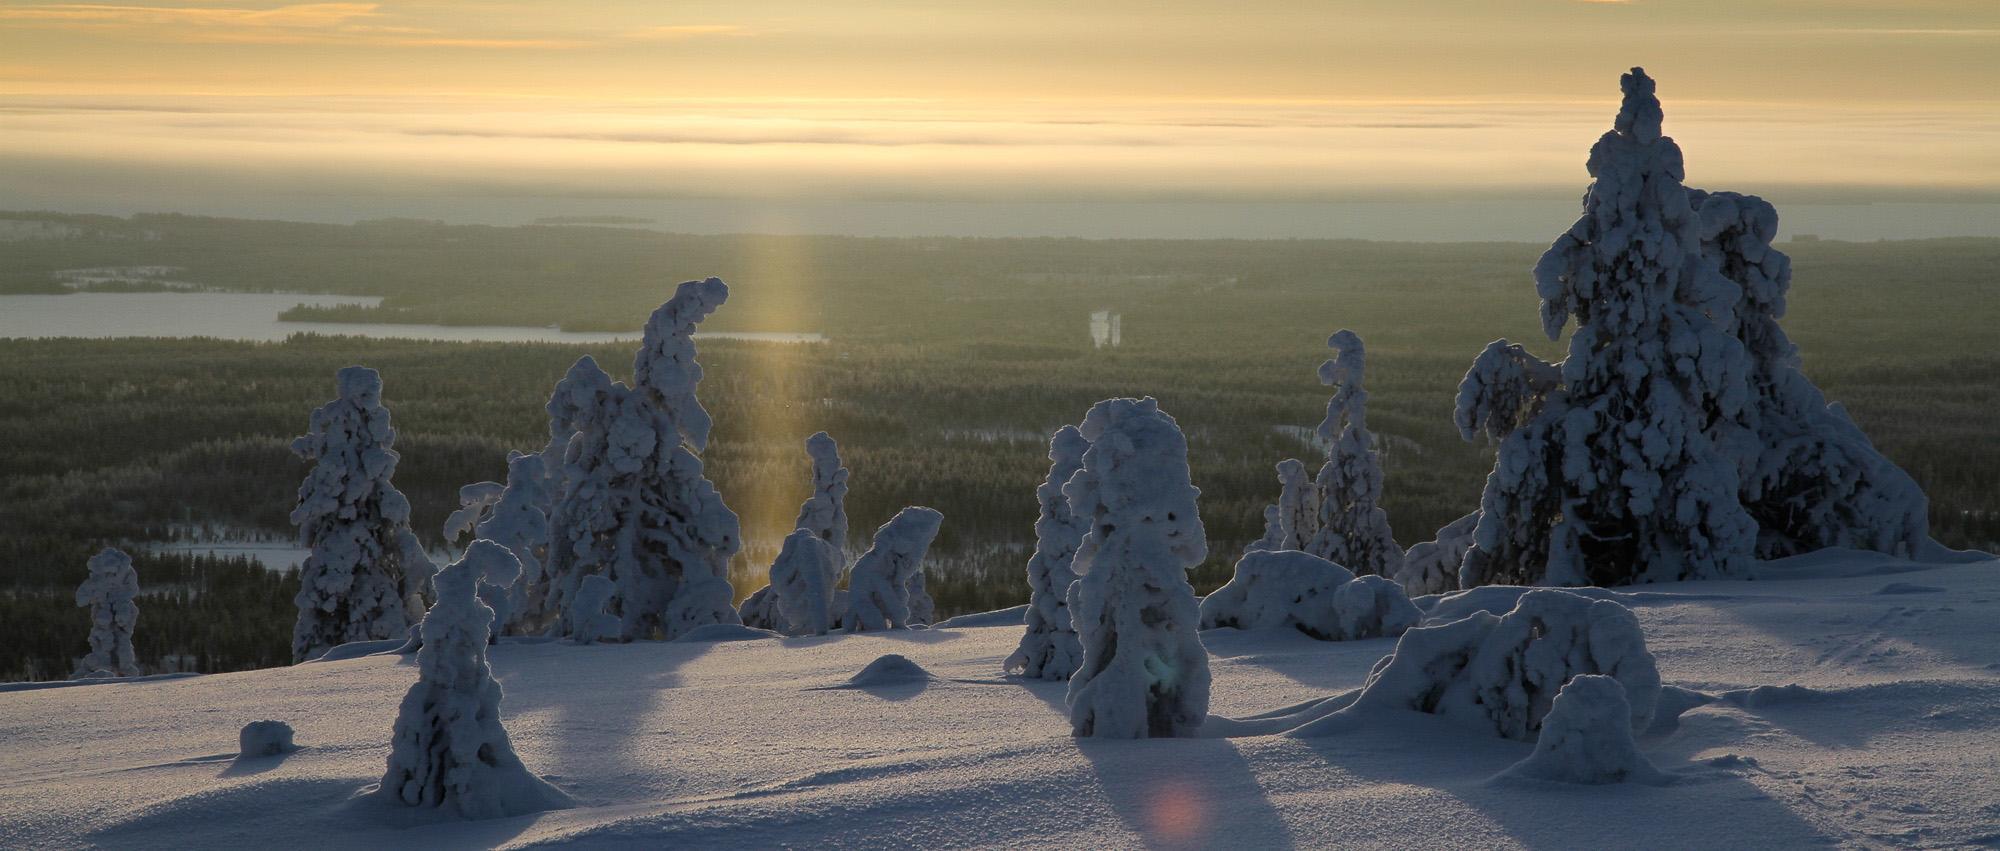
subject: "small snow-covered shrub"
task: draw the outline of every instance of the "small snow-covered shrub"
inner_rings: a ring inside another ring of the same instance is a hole
[[[1248,552],[1237,563],[1231,580],[1200,602],[1200,628],[1231,627],[1244,630],[1292,629],[1322,640],[1346,640],[1397,636],[1421,619],[1421,614],[1393,583],[1380,577],[1356,577],[1342,566],[1304,552],[1287,550]]]
[[[1636,745],[1627,690],[1616,680],[1606,675],[1578,675],[1562,686],[1543,722],[1532,755],[1503,772],[1501,778],[1516,777],[1577,784],[1603,784],[1627,782],[1662,783],[1671,779],[1649,762]]]
[[[1336,388],[1317,433],[1329,444],[1328,458],[1313,482],[1318,516],[1309,539],[1299,527],[1292,533],[1305,541],[1302,549],[1346,567],[1359,575],[1395,575],[1401,565],[1403,550],[1395,541],[1385,512],[1380,506],[1383,489],[1383,471],[1366,422],[1367,391],[1364,386],[1366,356],[1362,341],[1353,331],[1343,329],[1330,336],[1327,345],[1335,350],[1335,357],[1324,362],[1318,371],[1322,384]]]
[[[410,527],[410,503],[390,482],[400,456],[392,449],[396,433],[381,402],[382,382],[376,370],[355,366],[337,372],[338,398],[312,412],[309,432],[292,443],[293,452],[314,465],[299,489],[291,520],[299,529],[301,544],[311,551],[301,568],[301,587],[295,599],[299,612],[293,639],[293,661],[303,661],[342,643],[402,637],[423,611],[422,603],[435,568]]]
[[[119,549],[107,547],[87,561],[88,575],[75,594],[76,606],[90,608],[91,630],[88,637],[90,652],[80,661],[76,674],[80,677],[102,671],[119,677],[138,676],[140,669],[132,641],[139,610],[135,602],[139,592],[139,584],[129,556]]]
[[[445,568],[435,576],[436,600],[422,622],[423,647],[418,652],[419,681],[407,692],[396,719],[391,752],[378,794],[405,805],[436,808],[449,807],[466,818],[498,818],[568,806],[567,796],[527,770],[512,749],[500,715],[501,688],[487,664],[488,633],[495,614],[475,596],[483,561],[512,555],[491,541],[474,541],[465,558]]]
[[[1436,539],[1412,546],[1405,554],[1403,566],[1395,578],[1401,584],[1407,595],[1412,597],[1446,592],[1458,588],[1458,575],[1466,553],[1472,547],[1480,513],[1472,512],[1439,529]]]
[[[249,759],[279,755],[297,750],[293,729],[286,722],[271,720],[261,720],[248,723],[239,731],[239,748],[238,759]]]
[[[874,631],[906,628],[915,623],[910,593],[913,584],[921,592],[921,573],[923,560],[942,523],[943,514],[931,508],[915,506],[905,508],[877,530],[871,547],[856,563],[850,575],[848,607],[842,619],[843,626],[851,632]]]
[[[1521,594],[1514,608],[1502,616],[1479,611],[1459,620],[1411,629],[1402,635],[1393,653],[1372,670],[1354,706],[1403,709],[1436,714],[1516,740],[1534,740],[1561,687],[1579,674],[1606,674],[1625,689],[1632,729],[1644,729],[1653,714],[1661,688],[1660,678],[1636,618],[1621,604],[1553,589],[1536,589]]]
[[[1185,438],[1175,421],[1152,398],[1101,401],[1090,410],[1079,431],[1090,443],[1081,468],[1062,489],[1074,513],[1090,522],[1072,566],[1079,577],[1069,590],[1069,606],[1083,649],[1083,666],[1070,680],[1067,695],[1073,735],[1111,738],[1192,736],[1207,717],[1210,682],[1207,653],[1198,634],[1199,612],[1186,572],[1207,557],[1207,541],[1197,508],[1199,492],[1191,483]]]
[[[1036,489],[1041,511],[1035,524],[1036,548],[1026,568],[1031,594],[1025,618],[1026,629],[1017,650],[1004,662],[1004,669],[1032,679],[1065,680],[1073,676],[1081,663],[1082,651],[1068,606],[1067,591],[1076,578],[1071,566],[1088,526],[1088,518],[1076,516],[1062,490],[1064,485],[1083,465],[1083,457],[1090,444],[1076,427],[1065,425],[1053,435],[1048,452],[1051,465],[1043,483]]]
[[[825,635],[835,624],[834,592],[826,566],[839,558],[832,545],[810,529],[800,528],[787,537],[779,555],[771,567],[769,588],[777,626],[769,627],[789,635]]]

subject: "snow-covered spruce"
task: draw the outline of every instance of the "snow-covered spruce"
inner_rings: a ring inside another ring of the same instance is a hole
[[[1750,364],[1731,329],[1738,287],[1701,263],[1701,222],[1689,204],[1680,150],[1661,130],[1662,113],[1650,78],[1637,68],[1623,78],[1624,99],[1614,127],[1594,145],[1587,165],[1594,181],[1584,197],[1584,214],[1543,254],[1534,271],[1546,335],[1557,340],[1572,317],[1578,323],[1560,370],[1561,387],[1547,387],[1548,366],[1501,343],[1487,348],[1461,386],[1457,421],[1464,434],[1500,437],[1499,455],[1482,497],[1475,541],[1460,572],[1461,588],[1482,584],[1609,585],[1732,575],[1752,560],[1757,526],[1739,502],[1739,466],[1729,450],[1746,435]]]
[[[924,557],[941,526],[943,515],[934,509],[919,506],[905,507],[876,531],[871,547],[856,563],[850,573],[848,607],[840,622],[850,632],[875,631],[906,628],[916,623],[909,595],[914,576],[920,576]]]
[[[1458,574],[1466,553],[1471,547],[1479,516],[1477,511],[1455,520],[1439,530],[1434,540],[1416,544],[1406,551],[1402,568],[1395,578],[1409,597],[1446,592],[1458,588]]]
[[[1631,782],[1659,784],[1671,779],[1652,765],[1638,749],[1634,736],[1631,707],[1625,687],[1609,676],[1587,674],[1574,677],[1561,687],[1542,723],[1533,754],[1501,773],[1500,778],[1520,778],[1580,784],[1603,784]]]
[[[781,551],[771,567],[768,599],[776,617],[772,618],[778,625],[771,628],[789,635],[826,635],[835,625],[834,588],[824,567],[830,560],[838,558],[831,545],[809,529],[800,528],[786,538]],[[746,621],[746,626],[757,626]]]
[[[548,565],[557,636],[604,641],[605,637],[580,633],[577,620],[607,612],[620,618],[616,640],[672,638],[701,625],[738,622],[726,565],[740,547],[739,521],[704,474],[698,451],[705,445],[711,421],[692,394],[701,376],[691,336],[696,323],[726,299],[727,286],[712,278],[680,284],[674,297],[652,315],[635,364],[636,386],[614,383],[590,357],[581,358],[558,385],[550,403],[551,420],[572,424],[576,430],[564,449],[563,491],[552,514]],[[613,585],[603,610],[571,609],[586,576],[604,575]]]
[[[846,567],[845,543],[848,532],[848,521],[844,508],[844,498],[848,490],[849,470],[841,465],[837,442],[823,430],[806,439],[806,452],[812,463],[812,493],[802,504],[795,522],[795,529],[809,532],[829,546],[812,550],[825,558],[825,585],[830,595],[837,586]],[[779,581],[777,567],[774,563],[769,584],[752,594],[738,609],[739,619],[747,626],[785,632],[792,628],[784,621],[775,590]]]
[[[400,638],[421,614],[434,566],[410,527],[410,501],[390,482],[400,456],[392,448],[395,437],[388,411],[381,405],[381,378],[375,370],[358,366],[341,369],[337,374],[338,398],[312,412],[309,432],[292,442],[293,452],[314,465],[298,490],[298,501],[290,517],[310,553],[301,567],[301,588],[294,600],[299,610],[293,638],[293,661],[302,661],[346,642]]]
[[[1276,466],[1281,488],[1279,502],[1266,508],[1264,536],[1245,550],[1304,550],[1311,544],[1319,527],[1319,494],[1303,463],[1295,459],[1285,459]]]
[[[1248,552],[1237,562],[1232,579],[1200,602],[1200,629],[1231,627],[1244,630],[1296,630],[1319,640],[1343,640],[1397,636],[1418,622],[1422,615],[1393,582],[1375,576],[1357,578],[1344,567],[1302,551],[1285,550]]]
[[[1031,679],[1066,680],[1075,674],[1082,661],[1081,646],[1068,608],[1067,591],[1076,578],[1071,566],[1088,526],[1088,518],[1076,515],[1063,493],[1063,486],[1083,465],[1083,457],[1090,444],[1076,427],[1065,425],[1054,433],[1047,453],[1051,463],[1047,476],[1036,492],[1040,508],[1035,526],[1036,548],[1026,567],[1031,595],[1025,617],[1026,628],[1017,650],[1004,662],[1003,669]]]
[[[378,794],[392,801],[414,807],[449,808],[466,818],[498,818],[569,806],[564,794],[528,771],[514,752],[500,717],[501,688],[487,663],[488,628],[495,614],[475,596],[485,562],[514,558],[503,546],[480,539],[468,547],[465,557],[441,570],[435,578],[436,600],[422,622],[423,647],[418,652],[419,681],[406,694],[395,722],[392,748]]]
[[[1073,735],[1109,738],[1193,736],[1207,717],[1210,683],[1207,654],[1198,633],[1199,611],[1186,572],[1207,557],[1207,541],[1197,510],[1198,490],[1191,484],[1186,440],[1176,422],[1151,399],[1116,398],[1095,404],[1079,429],[1090,443],[1081,468],[1062,488],[1073,512],[1090,523],[1072,566],[1079,579],[1069,588],[1069,608],[1083,648],[1083,666],[1070,680],[1067,695]]]
[[[1383,472],[1366,423],[1365,350],[1359,336],[1343,328],[1327,340],[1336,355],[1319,366],[1321,384],[1336,388],[1317,433],[1329,444],[1328,458],[1313,482],[1318,519],[1302,549],[1339,564],[1361,575],[1394,576],[1401,567],[1403,551],[1394,539],[1385,511],[1381,507]]]
[[[1576,675],[1605,674],[1625,688],[1631,729],[1644,729],[1652,717],[1661,688],[1660,678],[1636,618],[1623,605],[1554,589],[1534,589],[1521,594],[1514,608],[1502,616],[1480,611],[1459,620],[1410,629],[1399,640],[1393,653],[1376,664],[1353,707],[1410,710],[1436,714],[1507,738],[1528,741],[1535,739],[1558,691]],[[1313,724],[1298,730],[1299,735],[1312,735]]]
[[[478,524],[474,531],[475,537],[493,541],[508,549],[519,560],[521,576],[509,589],[506,616],[502,619],[504,633],[531,634],[545,629],[549,617],[547,613],[548,579],[544,567],[549,541],[547,478],[542,457],[538,454],[510,453],[507,482],[489,517]]]
[[[1756,439],[1746,458],[1741,500],[1759,526],[1757,553],[1761,558],[1777,558],[1828,547],[1867,549],[1905,556],[1915,555],[1928,537],[1928,498],[1910,476],[1879,452],[1837,404],[1829,404],[1819,389],[1803,374],[1798,351],[1780,326],[1792,277],[1790,258],[1772,245],[1779,229],[1776,208],[1758,196],[1689,190],[1689,201],[1700,216],[1703,260],[1716,272],[1737,284],[1741,294],[1734,311],[1735,333],[1750,357],[1751,413]]]
[[[91,628],[88,638],[90,652],[78,662],[78,677],[104,672],[121,677],[137,676],[141,673],[132,640],[139,611],[135,601],[139,591],[139,583],[130,557],[119,549],[107,547],[87,561],[88,574],[75,593],[76,605],[90,609]]]
[[[491,516],[495,506],[505,492],[505,485],[499,482],[483,481],[462,486],[459,491],[459,507],[448,516],[441,530],[443,543],[448,546],[454,546],[473,533],[477,526]]]

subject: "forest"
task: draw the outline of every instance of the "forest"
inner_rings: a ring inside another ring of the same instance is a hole
[[[395,482],[415,503],[417,530],[432,548],[460,484],[503,477],[508,448],[537,449],[547,438],[543,404],[552,385],[581,353],[627,378],[634,345],[444,343],[312,335],[311,320],[552,325],[573,329],[635,330],[678,281],[715,273],[732,282],[733,298],[702,330],[815,331],[830,339],[811,345],[702,340],[703,398],[717,425],[704,461],[750,542],[731,571],[739,597],[756,589],[807,488],[803,437],[823,428],[839,439],[852,476],[853,546],[903,505],[932,505],[947,517],[927,571],[942,615],[1019,604],[1049,433],[1103,397],[1152,394],[1185,428],[1212,556],[1193,575],[1200,592],[1220,584],[1277,492],[1273,464],[1290,456],[1318,465],[1311,432],[1327,401],[1314,373],[1334,329],[1354,329],[1369,345],[1370,424],[1385,455],[1387,509],[1399,543],[1409,547],[1475,506],[1492,449],[1461,440],[1450,418],[1457,382],[1485,342],[1504,336],[1550,358],[1561,348],[1541,335],[1529,269],[1541,245],[1304,241],[1131,241],[689,236],[604,226],[461,227],[403,220],[342,226],[158,216],[55,217],[82,230],[82,238],[0,243],[0,292],[60,292],[59,270],[139,265],[178,266],[177,277],[214,289],[380,295],[382,307],[291,312],[302,333],[276,345],[209,340],[0,340],[0,680],[63,677],[82,648],[86,616],[68,600],[97,546],[133,547],[143,588],[138,651],[152,669],[226,671],[284,662],[296,579],[243,562],[147,551],[149,545],[207,527],[281,539],[304,465],[287,450],[312,408],[332,397],[334,370],[355,363],[381,370],[403,457]],[[2000,537],[2000,462],[1989,452],[2000,387],[1964,379],[2000,371],[2000,357],[1983,345],[2000,300],[1985,279],[2000,257],[2000,241],[1963,239],[1873,243],[1785,242],[1798,269],[1785,326],[1804,353],[1806,372],[1930,493],[1934,534],[1948,545],[1991,547]],[[1121,344],[1095,347],[1088,320],[1098,310],[1120,316]]]

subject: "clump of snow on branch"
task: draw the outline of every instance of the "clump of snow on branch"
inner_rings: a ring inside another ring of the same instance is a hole
[[[857,560],[850,574],[847,610],[840,621],[851,632],[875,631],[906,628],[916,623],[910,593],[913,582],[921,590],[922,562],[943,521],[943,515],[934,509],[919,506],[905,507],[876,531],[871,548]]]
[[[825,567],[829,560],[838,558],[831,545],[811,530],[800,528],[786,538],[781,551],[770,569],[769,598],[777,616],[773,619],[779,626],[770,627],[789,635],[825,635],[835,626],[834,588]]]
[[[1376,576],[1357,578],[1344,567],[1301,551],[1249,551],[1237,562],[1232,579],[1200,603],[1200,628],[1231,627],[1244,630],[1296,630],[1319,640],[1346,640],[1399,635],[1421,619],[1421,614],[1394,583]]]
[[[1731,575],[1746,567],[1753,555],[1757,525],[1738,501],[1740,467],[1730,451],[1746,434],[1750,363],[1732,329],[1738,286],[1702,263],[1701,221],[1689,204],[1679,147],[1661,132],[1662,113],[1651,79],[1636,68],[1622,80],[1624,98],[1613,128],[1593,146],[1587,167],[1594,180],[1584,198],[1584,214],[1544,254],[1534,269],[1545,334],[1556,340],[1572,319],[1578,324],[1560,368],[1560,387],[1551,386],[1550,366],[1502,342],[1488,347],[1462,383],[1456,418],[1461,431],[1500,439],[1499,456],[1482,498],[1474,545],[1461,569],[1460,584],[1607,585]]]
[[[1330,336],[1328,343],[1336,355],[1323,363],[1318,371],[1322,384],[1336,388],[1317,434],[1330,445],[1327,460],[1313,482],[1318,519],[1302,549],[1346,567],[1358,574],[1394,576],[1401,565],[1403,550],[1395,541],[1385,512],[1380,506],[1383,488],[1383,472],[1366,423],[1365,350],[1359,335],[1344,329]],[[1304,538],[1304,530],[1294,527],[1293,535]]]
[[[1435,714],[1512,739],[1527,741],[1535,739],[1558,691],[1575,676],[1603,674],[1619,683],[1627,694],[1630,729],[1643,729],[1652,717],[1661,688],[1660,678],[1636,618],[1623,605],[1554,589],[1536,589],[1521,594],[1514,608],[1502,616],[1479,610],[1460,620],[1409,629],[1399,640],[1393,653],[1377,664],[1366,681],[1354,707],[1409,710]],[[1312,724],[1298,731],[1311,736]]]
[[[1471,547],[1479,516],[1477,511],[1455,520],[1439,530],[1434,540],[1416,544],[1405,552],[1403,568],[1395,577],[1409,597],[1440,593],[1458,588],[1458,574],[1466,553]]]
[[[121,677],[138,676],[140,669],[132,640],[139,611],[135,601],[139,593],[139,583],[130,557],[119,549],[107,547],[87,560],[88,575],[75,592],[76,605],[90,609],[91,628],[88,638],[90,651],[79,663],[77,672],[80,676],[104,672]]]
[[[475,596],[484,563],[513,557],[506,549],[490,541],[473,541],[464,558],[436,574],[436,601],[422,621],[423,646],[418,652],[419,681],[406,694],[397,717],[391,751],[378,794],[412,807],[447,808],[466,818],[501,818],[568,806],[567,796],[528,771],[513,751],[500,717],[501,688],[487,663],[486,650],[493,612]]]
[[[1207,557],[1207,542],[1197,509],[1198,490],[1191,484],[1185,437],[1172,417],[1160,410],[1155,400],[1122,398],[1099,402],[1089,411],[1079,431],[1090,443],[1081,468],[1062,489],[1074,513],[1090,523],[1072,566],[1079,579],[1070,587],[1068,604],[1083,648],[1083,666],[1070,680],[1067,698],[1074,735],[1113,738],[1193,736],[1207,717],[1210,683],[1207,654],[1197,631],[1200,614],[1186,572]]]
[[[547,610],[549,583],[545,567],[550,531],[546,513],[550,502],[543,458],[538,454],[512,453],[509,458],[507,483],[488,517],[473,530],[476,537],[493,541],[508,549],[519,562],[521,575],[511,586],[507,599],[507,614],[502,621],[505,633],[535,633],[546,627],[549,616]]]
[[[489,481],[483,481],[462,486],[459,491],[459,507],[448,516],[442,528],[443,542],[448,545],[456,545],[489,517],[505,491],[505,484]]]
[[[1626,688],[1610,676],[1585,674],[1574,677],[1561,687],[1543,721],[1532,755],[1503,772],[1500,778],[1521,778],[1579,784],[1605,784],[1629,782],[1656,784],[1668,782],[1671,778],[1653,766],[1639,750],[1634,737],[1632,713]]]
[[[1004,662],[1004,669],[1031,679],[1067,680],[1079,669],[1083,651],[1068,608],[1067,589],[1077,578],[1071,567],[1090,520],[1075,513],[1063,493],[1064,484],[1083,467],[1083,457],[1090,444],[1076,427],[1065,425],[1052,436],[1048,452],[1051,463],[1047,476],[1036,492],[1040,510],[1035,526],[1036,548],[1026,567],[1031,596],[1025,616],[1026,628],[1017,650]]]
[[[698,451],[705,446],[711,421],[692,394],[701,377],[691,337],[695,324],[726,299],[727,286],[713,278],[681,284],[674,297],[653,314],[635,363],[636,385],[616,384],[590,357],[580,359],[556,389],[549,405],[550,421],[575,427],[563,455],[563,491],[552,512],[548,568],[558,636],[600,641],[579,631],[578,620],[607,612],[620,618],[617,639],[672,638],[701,625],[738,622],[726,566],[741,546],[739,521],[704,474]],[[601,610],[570,609],[585,577],[598,575],[612,582],[612,593]]]
[[[373,368],[349,367],[337,372],[338,398],[312,412],[309,432],[292,443],[293,452],[314,465],[299,489],[291,519],[310,554],[301,567],[301,587],[295,599],[299,612],[293,639],[293,661],[301,661],[342,643],[403,637],[409,625],[420,616],[434,566],[410,527],[410,503],[390,482],[400,456],[392,448],[395,438],[388,411],[381,405],[381,378]]]
[[[1699,213],[1704,261],[1717,273],[1739,285],[1741,298],[1734,307],[1735,333],[1750,357],[1751,413],[1756,439],[1742,484],[1743,503],[1760,527],[1757,550],[1759,557],[1778,558],[1828,547],[1867,549],[1905,556],[1915,555],[1928,538],[1928,500],[1914,480],[1879,452],[1837,404],[1829,404],[1820,390],[1803,374],[1798,350],[1780,326],[1793,273],[1789,257],[1771,245],[1777,236],[1778,216],[1774,207],[1758,196],[1689,190],[1689,201]]]

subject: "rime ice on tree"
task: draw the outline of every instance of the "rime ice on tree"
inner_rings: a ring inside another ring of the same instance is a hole
[[[1335,357],[1324,362],[1318,371],[1322,384],[1336,388],[1327,405],[1326,416],[1317,431],[1330,445],[1328,457],[1313,483],[1318,517],[1309,538],[1295,531],[1305,544],[1300,548],[1345,567],[1357,574],[1394,576],[1401,565],[1403,552],[1393,538],[1385,511],[1380,506],[1384,476],[1366,423],[1365,352],[1359,336],[1344,329],[1330,336],[1327,345],[1335,350]]]
[[[812,494],[801,504],[794,529],[810,532],[828,546],[810,549],[826,559],[824,585],[830,594],[837,586],[845,567],[845,544],[848,531],[848,520],[844,510],[844,498],[848,490],[849,470],[841,465],[837,442],[823,430],[806,439],[806,451],[812,462]],[[785,631],[792,629],[784,620],[776,595],[779,578],[774,563],[770,584],[748,597],[737,611],[742,621],[747,626]]]
[[[303,661],[342,643],[403,637],[410,622],[419,617],[434,567],[409,526],[410,503],[390,482],[400,456],[391,448],[395,438],[388,411],[381,406],[381,380],[376,370],[350,366],[338,372],[339,398],[312,412],[310,432],[292,442],[293,453],[315,464],[300,488],[291,520],[300,530],[300,543],[312,551],[301,567],[301,587],[295,599],[300,612],[293,636],[293,661]]]
[[[140,669],[132,642],[138,611],[135,601],[139,591],[138,580],[130,557],[119,549],[107,547],[88,560],[88,576],[75,593],[76,606],[89,608],[91,616],[90,651],[79,663],[77,675],[84,676],[104,672],[121,677],[138,676]]]
[[[1091,408],[1079,431],[1090,443],[1081,468],[1062,489],[1074,513],[1091,524],[1072,564],[1080,579],[1071,586],[1068,603],[1083,650],[1083,666],[1070,680],[1067,698],[1074,735],[1113,738],[1193,736],[1207,716],[1210,680],[1206,651],[1197,632],[1199,612],[1185,572],[1206,558],[1207,543],[1197,510],[1198,490],[1191,484],[1185,439],[1175,420],[1160,410],[1155,400],[1122,398],[1103,401]]]
[[[906,628],[915,623],[910,600],[910,590],[914,576],[920,576],[923,560],[942,523],[943,514],[931,508],[914,506],[905,508],[877,530],[871,547],[856,563],[850,573],[849,604],[841,624],[851,632],[874,631]]]
[[[1737,287],[1701,263],[1701,222],[1689,204],[1679,148],[1661,133],[1662,114],[1651,79],[1636,68],[1623,78],[1624,100],[1613,128],[1593,146],[1588,165],[1593,178],[1580,219],[1548,249],[1534,268],[1545,333],[1556,340],[1572,317],[1578,323],[1560,370],[1560,387],[1548,386],[1551,367],[1503,343],[1487,348],[1461,386],[1457,421],[1467,438],[1482,432],[1501,439],[1496,466],[1485,487],[1474,543],[1461,569],[1461,587],[1486,584],[1608,585],[1728,575],[1749,563],[1757,527],[1738,499],[1739,467],[1727,450],[1743,433],[1751,365],[1730,329]]]
[[[591,640],[610,637],[583,635],[577,621],[601,612],[571,612],[571,604],[586,577],[601,574],[613,584],[603,612],[615,615],[621,624],[615,639],[672,638],[701,625],[737,622],[726,566],[740,546],[739,521],[704,474],[698,451],[706,445],[711,420],[692,395],[701,377],[691,336],[696,324],[727,299],[727,286],[717,278],[681,283],[674,296],[651,316],[635,365],[636,386],[615,383],[588,357],[580,359],[558,385],[549,405],[551,421],[572,425],[576,431],[565,446],[562,494],[552,514],[548,567],[559,636]]]
[[[498,818],[569,806],[567,796],[528,771],[515,754],[500,718],[501,689],[487,663],[488,629],[495,613],[474,596],[485,563],[514,559],[509,550],[490,541],[474,540],[464,557],[435,576],[436,600],[421,624],[423,646],[418,652],[419,680],[406,694],[396,719],[392,748],[378,795],[411,807],[450,808],[465,818]]]
[[[1035,525],[1036,548],[1026,568],[1031,595],[1025,618],[1026,630],[1016,651],[1004,662],[1004,669],[1032,679],[1067,680],[1080,667],[1082,651],[1067,604],[1067,590],[1076,577],[1071,565],[1088,525],[1088,518],[1075,515],[1062,491],[1064,484],[1083,466],[1083,456],[1090,444],[1076,427],[1065,425],[1054,434],[1047,454],[1052,463],[1044,482],[1036,489],[1041,511]]]
[[[1689,201],[1700,216],[1704,260],[1715,271],[1740,286],[1740,299],[1734,307],[1735,333],[1750,357],[1751,415],[1756,439],[1742,484],[1742,502],[1759,525],[1758,556],[1776,558],[1828,547],[1868,549],[1906,556],[1914,555],[1928,537],[1928,500],[1912,478],[1880,453],[1837,404],[1829,405],[1820,390],[1803,374],[1797,348],[1780,327],[1792,274],[1789,258],[1771,245],[1779,228],[1776,208],[1758,196],[1689,190]]]
[[[514,453],[510,455],[506,486],[486,519],[475,528],[476,537],[493,541],[508,549],[520,563],[521,576],[510,588],[507,607],[509,612],[503,623],[505,632],[531,633],[545,628],[547,620],[548,576],[544,569],[550,534],[546,511],[550,501],[545,488],[547,480],[542,455]]]

